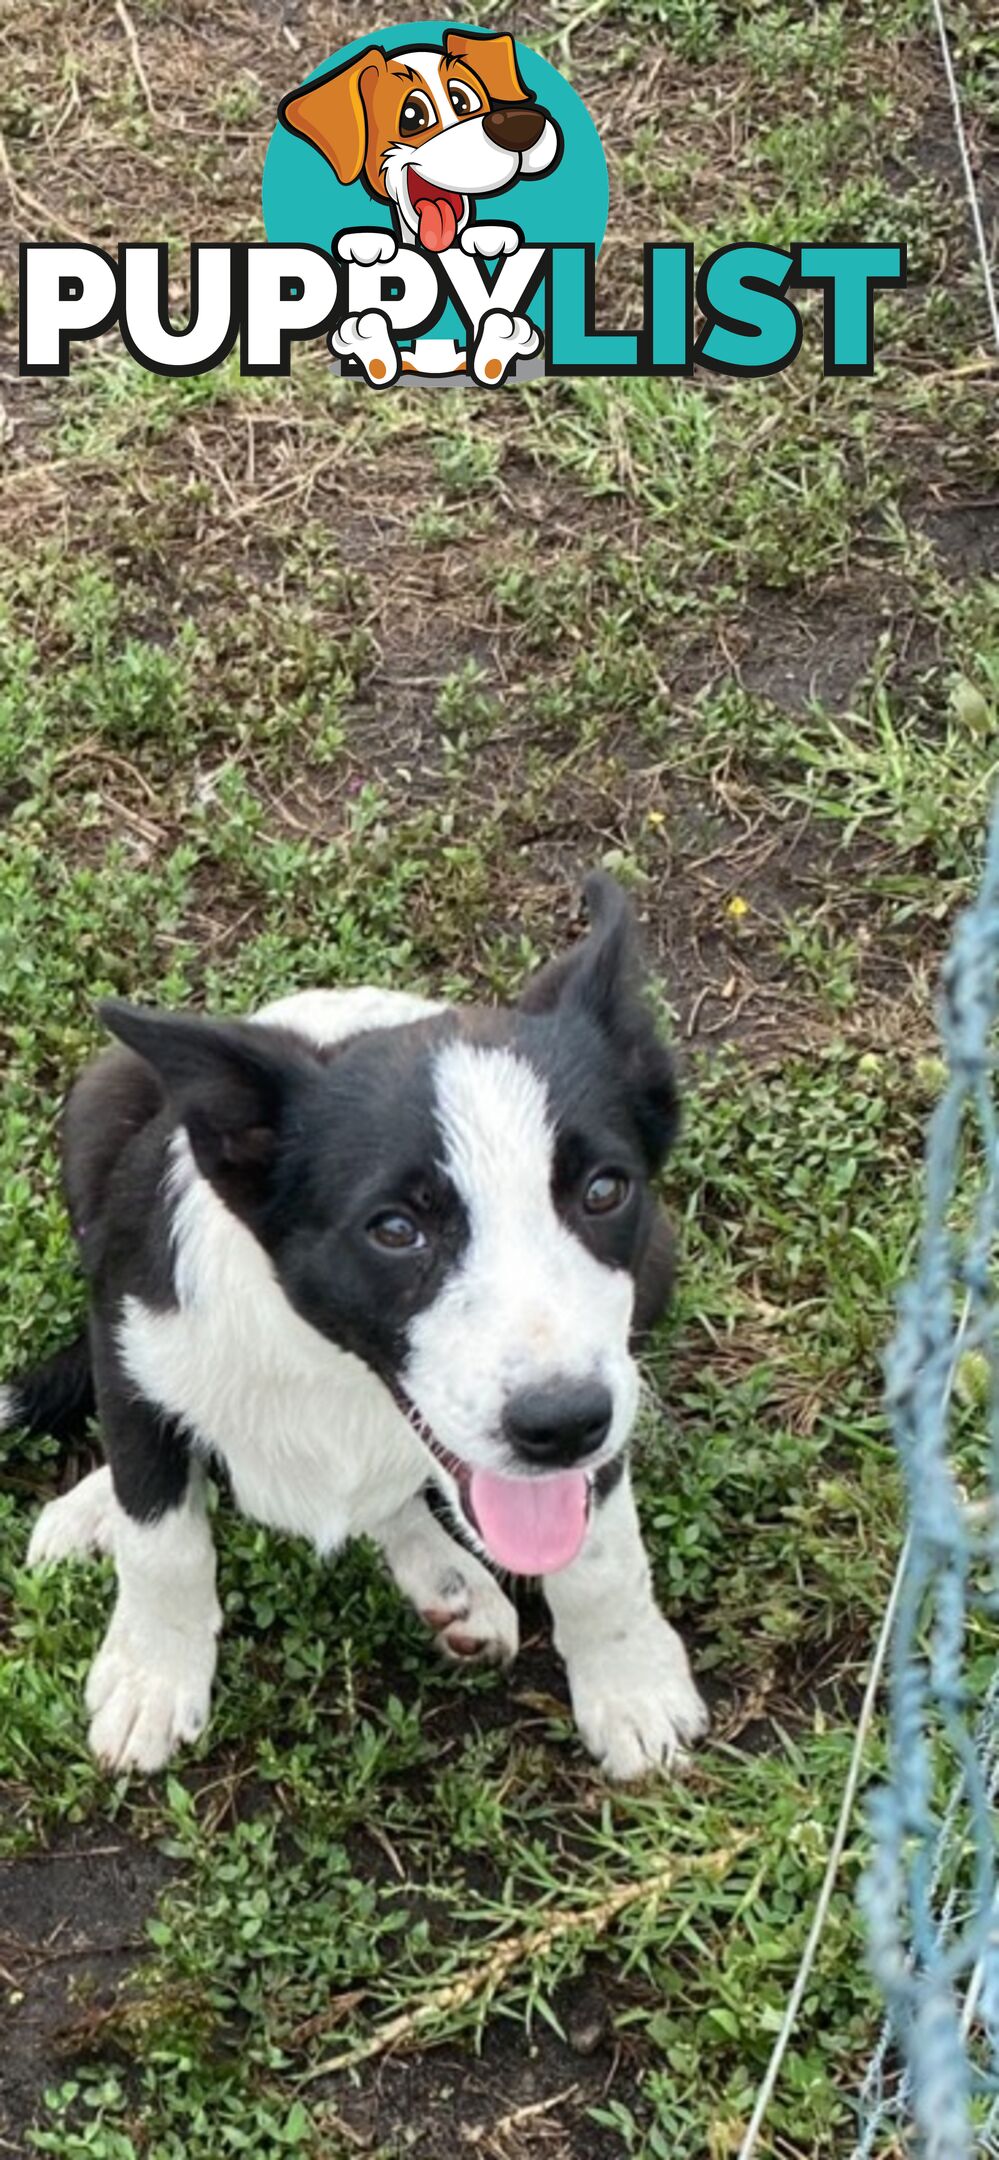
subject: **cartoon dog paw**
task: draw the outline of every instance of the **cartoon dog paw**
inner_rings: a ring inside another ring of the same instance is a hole
[[[518,359],[530,357],[541,348],[541,334],[527,318],[513,316],[502,310],[492,309],[482,317],[472,357],[472,371],[475,381],[489,387],[498,387]]]
[[[464,252],[490,259],[514,253],[521,243],[521,234],[515,227],[498,224],[479,224],[465,228],[459,244]]]
[[[379,262],[390,263],[398,253],[398,246],[394,235],[388,231],[377,229],[346,232],[337,239],[337,253],[342,261],[370,267]]]
[[[347,316],[328,336],[330,351],[344,358],[356,360],[372,385],[379,388],[387,388],[395,381],[400,371],[400,357],[392,337],[388,318],[380,310],[369,310],[359,316]]]

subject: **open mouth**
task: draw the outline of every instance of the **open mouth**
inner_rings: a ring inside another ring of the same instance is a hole
[[[395,1403],[425,1447],[456,1483],[462,1510],[493,1561],[506,1572],[534,1576],[558,1572],[576,1558],[586,1535],[592,1495],[592,1481],[582,1470],[570,1470],[544,1475],[509,1477],[470,1466],[442,1446],[414,1403],[394,1381],[387,1382]]]
[[[464,199],[459,193],[434,185],[410,168],[406,171],[410,202],[417,215],[419,245],[431,252],[441,252],[453,245],[464,208]]]

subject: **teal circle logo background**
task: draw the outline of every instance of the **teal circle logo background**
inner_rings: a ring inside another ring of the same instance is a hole
[[[599,251],[606,227],[610,192],[606,162],[597,129],[580,97],[551,63],[516,39],[516,58],[523,82],[557,123],[563,136],[563,154],[555,170],[532,180],[520,180],[500,194],[482,198],[482,217],[490,223],[515,223],[529,244],[590,243]],[[262,199],[267,241],[282,244],[309,243],[328,252],[338,232],[352,229],[395,228],[390,204],[371,197],[361,180],[343,186],[317,148],[276,124],[264,164]],[[483,35],[483,26],[446,19],[399,24],[353,40],[302,78],[310,82],[376,45],[389,53],[441,44],[448,29]],[[527,312],[539,320],[543,315],[543,298],[540,294]],[[437,327],[437,334],[449,327],[443,320]]]

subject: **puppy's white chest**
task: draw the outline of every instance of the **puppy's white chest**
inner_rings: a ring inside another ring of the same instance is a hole
[[[296,1372],[292,1359],[268,1359],[266,1342],[254,1352],[243,1327],[227,1325],[227,1315],[217,1309],[155,1313],[135,1299],[126,1301],[118,1334],[122,1362],[143,1393],[184,1422],[198,1451],[223,1461],[241,1511],[254,1520],[309,1539],[320,1551],[330,1552],[351,1536],[376,1528],[425,1482],[427,1467],[421,1447],[377,1381],[359,1361],[329,1345],[310,1346],[311,1368]]]
[[[240,1511],[263,1524],[307,1537],[321,1552],[331,1552],[352,1536],[372,1531],[405,1503],[426,1479],[426,1464],[419,1446],[391,1404],[382,1411],[378,1383],[346,1357],[335,1383],[291,1385],[259,1382],[243,1417],[223,1419],[225,1430],[209,1437],[225,1461]]]

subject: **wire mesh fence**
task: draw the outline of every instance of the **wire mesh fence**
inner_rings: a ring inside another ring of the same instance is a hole
[[[995,1092],[995,1036],[999,1005],[999,818],[996,812],[980,895],[958,923],[944,972],[940,1019],[948,1079],[933,1117],[927,1144],[925,1212],[917,1271],[903,1295],[886,1365],[887,1402],[906,1487],[909,1532],[892,1642],[891,1773],[870,1804],[874,1851],[861,1891],[873,1965],[888,2006],[887,2021],[863,2083],[857,2160],[915,2149],[928,2160],[967,2160],[972,2153],[999,2153],[999,1913],[994,1812],[999,1788],[999,1674],[981,1680],[999,1637],[999,1313],[992,1281],[999,1213],[999,1125]]]

